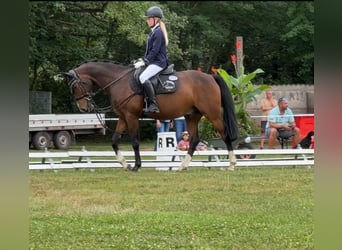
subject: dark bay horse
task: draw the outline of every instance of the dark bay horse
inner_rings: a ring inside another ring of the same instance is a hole
[[[63,74],[67,79],[69,87],[75,98],[78,107],[81,112],[90,112],[94,110],[94,105],[93,98],[95,89],[107,92],[112,109],[117,115],[119,119],[114,133],[112,137],[112,147],[116,155],[117,159],[126,170],[138,171],[141,166],[141,158],[139,148],[139,128],[138,123],[143,114],[144,102],[144,96],[132,90],[130,82],[134,81],[134,74],[135,68],[131,65],[124,65],[108,61],[88,61],[77,66]],[[175,73],[178,78],[178,87],[176,92],[157,95],[157,100],[159,105],[160,113],[154,113],[146,114],[145,117],[163,120],[184,116],[190,136],[190,147],[185,157],[180,166],[179,170],[183,170],[187,169],[192,158],[194,152],[199,141],[198,124],[202,116],[205,116],[212,124],[227,146],[230,163],[227,169],[233,171],[236,164],[236,159],[233,150],[232,141],[236,140],[238,136],[238,130],[234,104],[229,89],[223,80],[219,75],[213,75],[193,70],[180,71]],[[135,155],[135,166],[131,167],[126,161],[119,149],[119,144],[121,136],[126,131],[128,132]]]

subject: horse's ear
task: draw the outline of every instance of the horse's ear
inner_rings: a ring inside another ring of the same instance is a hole
[[[63,79],[64,80],[68,81],[73,78],[74,78],[74,75],[70,72],[61,72],[59,75],[59,77]]]
[[[63,72],[60,74],[68,78],[74,77],[73,76],[73,74],[69,72]]]
[[[56,82],[63,82],[66,78],[70,77],[70,75],[62,72],[63,73],[60,73],[56,75],[53,77]]]

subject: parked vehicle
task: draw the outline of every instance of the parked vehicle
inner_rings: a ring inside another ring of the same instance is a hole
[[[58,149],[68,149],[73,142],[74,144],[76,140],[75,136],[82,134],[96,134],[96,133],[105,135],[106,130],[104,120],[106,115],[102,114],[99,114],[99,120],[96,114],[37,114],[33,115],[29,115],[29,146],[39,150],[46,148],[50,148],[52,143]]]

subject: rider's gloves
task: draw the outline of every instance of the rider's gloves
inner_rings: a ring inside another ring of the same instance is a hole
[[[144,63],[143,59],[139,58],[137,62],[133,64],[135,65],[134,66],[136,69],[141,67],[145,65],[145,61]]]

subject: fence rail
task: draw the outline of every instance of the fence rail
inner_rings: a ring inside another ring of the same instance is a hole
[[[80,151],[56,152],[51,152],[47,150],[44,152],[29,152],[29,170],[57,169],[106,168],[116,168],[121,166],[116,159],[116,154],[112,151],[88,151],[84,148]],[[245,149],[234,150],[235,155],[248,155],[252,154],[264,157],[261,158],[257,157],[254,159],[238,159],[235,167],[290,166],[305,166],[309,168],[314,165],[314,149],[265,149],[261,150]],[[183,157],[184,157],[187,151],[141,151],[142,163],[142,168],[155,168],[158,170],[177,170]],[[227,167],[230,165],[226,150],[208,150],[206,151],[195,151],[193,159],[190,163],[189,167],[204,167],[208,168],[217,167]],[[126,158],[127,163],[134,165],[134,151],[121,151],[122,155]]]

